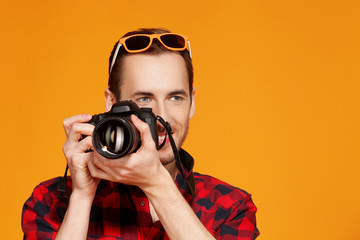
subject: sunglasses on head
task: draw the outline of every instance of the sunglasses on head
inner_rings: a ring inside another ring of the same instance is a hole
[[[132,53],[136,53],[143,52],[150,48],[153,42],[154,38],[158,40],[166,49],[174,51],[183,51],[186,49],[188,49],[191,58],[191,54],[190,43],[188,37],[180,34],[172,33],[163,33],[161,34],[139,34],[133,35],[126,37],[120,39],[115,50],[112,60],[110,70],[110,74],[112,69],[112,68],[115,63],[120,47],[123,46],[127,52]]]

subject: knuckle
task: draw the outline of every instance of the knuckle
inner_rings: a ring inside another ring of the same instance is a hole
[[[96,178],[100,176],[99,175],[97,168],[96,170],[96,167],[93,167],[93,166],[89,164],[88,167],[88,168],[90,172],[91,176]]]
[[[71,128],[70,130],[70,134],[76,134],[80,132],[81,130],[81,124],[77,123],[74,123]]]
[[[67,148],[65,144],[64,144],[62,148],[63,153],[65,154],[67,152]]]
[[[68,154],[69,150],[69,146],[68,146],[67,142],[65,142],[62,148],[62,150],[65,155]]]
[[[146,132],[150,130],[150,128],[148,124],[143,122],[142,122],[140,126],[142,132]]]
[[[64,127],[68,127],[70,125],[69,120],[70,119],[64,119],[62,123]]]
[[[102,163],[104,166],[111,167],[112,165],[110,161],[102,160]]]
[[[116,174],[114,177],[117,182],[121,182],[122,178],[120,174]]]
[[[149,124],[145,123],[143,123],[144,128],[146,129],[150,129],[150,128]]]
[[[81,123],[73,123],[72,128],[73,129],[76,131],[78,131],[81,125],[79,124]]]
[[[81,142],[87,146],[90,146],[92,141],[92,138],[89,136],[82,136]]]
[[[65,150],[63,148],[63,151],[64,155],[67,160],[67,161],[71,161],[72,157],[72,155],[71,151]]]

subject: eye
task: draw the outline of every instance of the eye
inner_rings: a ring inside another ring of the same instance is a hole
[[[179,96],[173,96],[169,99],[172,101],[179,101],[183,100],[183,98]]]
[[[144,97],[140,97],[136,99],[135,100],[135,101],[138,105],[142,107],[147,106],[150,104],[151,104],[151,98],[146,96],[142,96]]]
[[[150,101],[150,98],[148,97],[140,97],[142,98],[137,99],[138,102],[145,103]]]

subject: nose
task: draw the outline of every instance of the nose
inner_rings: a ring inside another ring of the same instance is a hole
[[[162,117],[165,121],[168,121],[168,114],[165,103],[161,102],[158,102],[152,106],[153,108],[153,112],[156,116],[158,115]]]
[[[154,112],[155,116],[159,116],[163,118],[164,120],[169,122],[169,113],[167,109],[166,104],[163,102],[158,102],[152,106],[153,108],[153,114]],[[163,129],[162,125],[161,124],[159,125],[158,123],[158,126],[159,130]]]

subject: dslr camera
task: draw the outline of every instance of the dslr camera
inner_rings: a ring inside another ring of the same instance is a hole
[[[151,108],[139,108],[136,103],[130,100],[123,100],[114,104],[109,112],[93,115],[92,119],[87,123],[89,123],[95,126],[92,137],[93,137],[93,145],[96,151],[105,158],[114,159],[118,158],[136,151],[141,145],[141,138],[139,132],[132,122],[130,116],[133,114],[149,125],[152,137],[156,145],[156,148],[159,149],[156,121],[156,117],[153,113]]]

